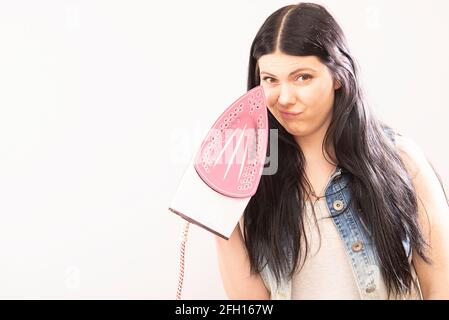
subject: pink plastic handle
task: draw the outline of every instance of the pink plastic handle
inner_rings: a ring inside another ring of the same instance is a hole
[[[265,162],[268,139],[268,118],[266,100],[262,86],[257,86],[249,91],[232,104],[226,110],[216,121],[203,141],[195,159],[195,169],[203,181],[211,188],[225,196],[239,198],[250,197],[256,193]]]

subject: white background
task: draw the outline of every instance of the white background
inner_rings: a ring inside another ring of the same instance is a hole
[[[290,2],[280,1],[11,1],[1,0],[0,5],[0,298],[57,299],[173,299],[176,293],[180,236],[184,221],[166,210],[195,144],[199,141],[215,117],[246,90],[247,66],[252,39],[269,14]],[[449,106],[447,101],[449,65],[449,1],[381,1],[322,1],[343,27],[353,53],[361,67],[364,86],[370,103],[381,118],[418,143],[440,173],[447,187],[449,179],[447,141]],[[192,225],[187,247],[184,299],[226,299],[219,273],[213,235]]]

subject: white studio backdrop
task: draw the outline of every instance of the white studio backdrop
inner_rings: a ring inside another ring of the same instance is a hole
[[[0,299],[173,299],[176,293],[180,238],[184,221],[166,209],[195,146],[221,111],[246,91],[247,64],[251,42],[262,23],[274,10],[293,2],[281,1],[70,1],[12,1],[0,0]],[[449,2],[444,0],[425,1],[387,1],[338,0],[317,2],[325,5],[342,25],[353,53],[359,63],[365,91],[370,103],[381,118],[418,143],[440,173],[447,188],[449,180],[447,131],[449,115],[447,92],[449,68]],[[219,272],[213,235],[191,224],[187,248],[183,298],[188,299],[226,299]]]

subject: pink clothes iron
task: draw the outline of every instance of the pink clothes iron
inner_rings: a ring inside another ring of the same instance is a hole
[[[266,100],[262,86],[257,86],[242,96],[225,110],[213,125],[204,139],[199,149],[192,159],[186,170],[168,209],[186,220],[228,240],[242,215],[251,197],[255,194],[264,168],[268,139],[268,118]]]

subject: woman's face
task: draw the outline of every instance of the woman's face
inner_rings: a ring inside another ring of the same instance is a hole
[[[339,89],[339,81],[334,81],[328,68],[315,56],[292,56],[277,52],[260,57],[258,61],[261,83],[267,98],[268,107],[272,114],[289,133],[296,137],[303,137],[311,135],[321,130],[326,131],[332,118],[332,111],[334,100],[334,90]]]

